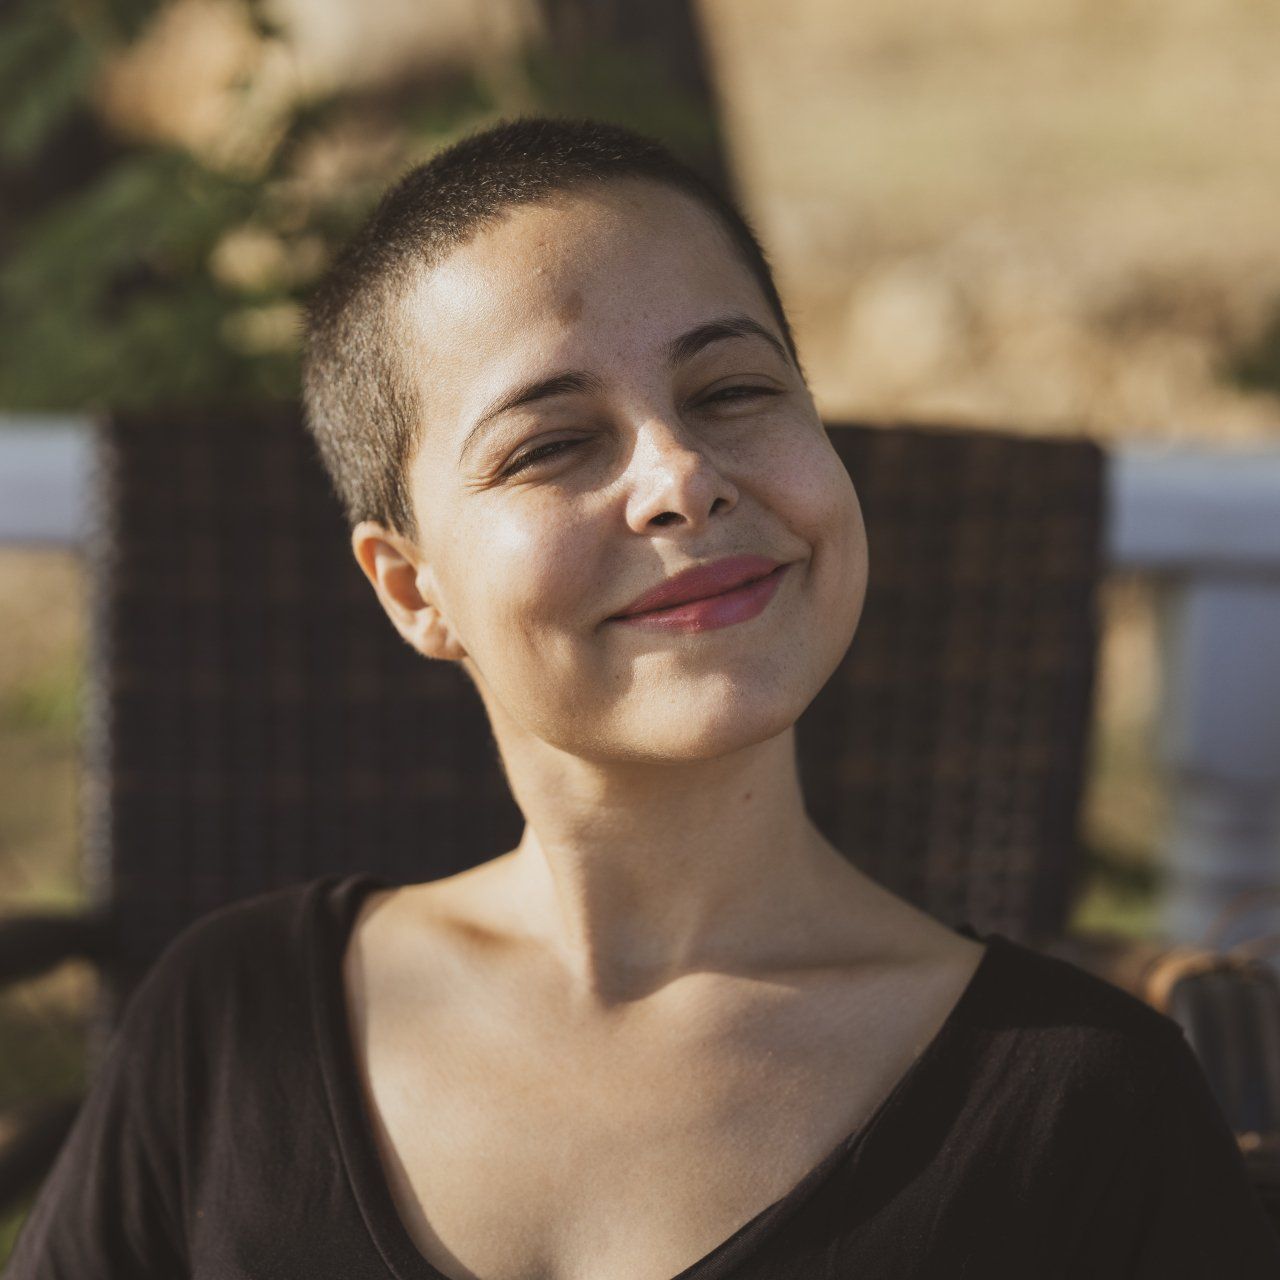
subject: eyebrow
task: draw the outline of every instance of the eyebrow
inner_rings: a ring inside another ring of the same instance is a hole
[[[494,420],[513,409],[558,395],[602,391],[604,384],[598,376],[587,371],[567,370],[549,377],[521,385],[505,393],[487,408],[474,423],[463,442],[459,456],[460,463],[477,439]],[[669,341],[663,350],[669,367],[674,368],[690,360],[706,347],[716,342],[734,338],[757,337],[767,342],[785,363],[792,363],[789,353],[775,335],[754,319],[744,314],[735,313],[701,324]]]

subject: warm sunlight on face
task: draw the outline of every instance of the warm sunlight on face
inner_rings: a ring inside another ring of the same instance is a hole
[[[690,198],[656,184],[630,178],[515,210],[427,273],[406,304],[407,341],[424,408],[423,439],[410,467],[412,497],[423,538],[414,581],[437,610],[396,625],[427,656],[459,656],[459,645],[502,743],[527,734],[580,758],[604,762],[702,759],[723,755],[787,731],[835,669],[855,633],[868,579],[865,534],[856,494],[762,294],[712,217]],[[744,620],[703,630],[636,627],[614,617],[641,594],[686,567],[741,555],[758,555],[787,563],[764,610]]]

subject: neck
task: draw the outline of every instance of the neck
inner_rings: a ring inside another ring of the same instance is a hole
[[[890,896],[854,868],[816,829],[806,813],[795,761],[793,728],[774,738],[713,760],[603,767],[572,757],[506,759],[508,776],[527,823],[520,845],[501,860],[511,917],[556,955],[581,998],[606,1005],[633,998],[695,971],[774,973],[821,963],[848,951],[860,926]]]

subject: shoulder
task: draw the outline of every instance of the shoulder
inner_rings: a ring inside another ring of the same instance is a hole
[[[1179,1023],[1117,985],[1067,959],[994,934],[995,945],[1003,950],[1005,963],[1001,968],[1005,997],[1011,1008],[1028,1015],[1048,1005],[1059,1020],[1126,1036],[1163,1039],[1171,1033],[1182,1034]]]
[[[344,890],[358,877],[330,875],[248,896],[211,910],[186,925],[163,947],[129,997],[121,1021],[125,1028],[167,1017],[175,1018],[187,1028],[211,1027],[210,1017],[219,1010],[242,1016],[265,1010],[277,1002],[276,997],[298,995],[307,981],[314,931],[333,919]]]
[[[1135,1135],[1169,1109],[1162,1101],[1187,1052],[1180,1026],[1133,995],[1070,962],[996,934],[986,936],[988,951],[965,1016],[945,1055],[945,1073],[937,1074],[939,1128],[955,1126],[954,1149],[964,1151],[967,1166],[985,1170],[983,1185],[993,1194],[1017,1197],[1030,1210],[1060,1213],[1062,1194],[1090,1196],[1091,1181],[1115,1167]]]
[[[197,969],[212,962],[220,966],[245,956],[244,947],[268,947],[276,951],[304,935],[310,917],[323,903],[335,877],[327,876],[307,882],[281,887],[229,902],[197,917],[181,929],[162,949],[153,967],[157,970]]]
[[[1073,1235],[1077,1258],[1063,1257],[1064,1274],[1089,1275],[1123,1257],[1134,1276],[1275,1276],[1280,1253],[1274,1222],[1260,1201],[1237,1139],[1194,1047],[1180,1024],[1131,994],[1063,959],[1025,950],[1015,958],[1027,982],[1046,994],[1045,1016],[1033,1017],[1034,1000],[1021,992],[1010,1005],[1025,1028],[1026,1061],[1041,1099],[1033,1116],[1030,1101],[1014,1109],[1015,1165],[1022,1161],[1023,1185],[1045,1189],[1028,1221],[1049,1223],[1069,1203],[1077,1225]],[[1048,1155],[1042,1179],[1023,1162],[1023,1149]]]
[[[1088,1107],[1095,1116],[1114,1113],[1117,1118],[1131,1114],[1132,1108],[1150,1098],[1154,1088],[1185,1063],[1186,1044],[1181,1025],[1132,994],[1069,961],[995,934],[987,942],[993,951],[981,1013],[995,1056],[1019,1064],[1022,1077],[1061,1108]]]

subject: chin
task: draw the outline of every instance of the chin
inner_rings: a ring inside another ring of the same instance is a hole
[[[636,759],[665,760],[674,762],[708,760],[728,756],[774,738],[791,730],[810,700],[781,684],[765,689],[710,692],[673,697],[632,713],[625,725],[630,751],[621,745],[619,753]]]

